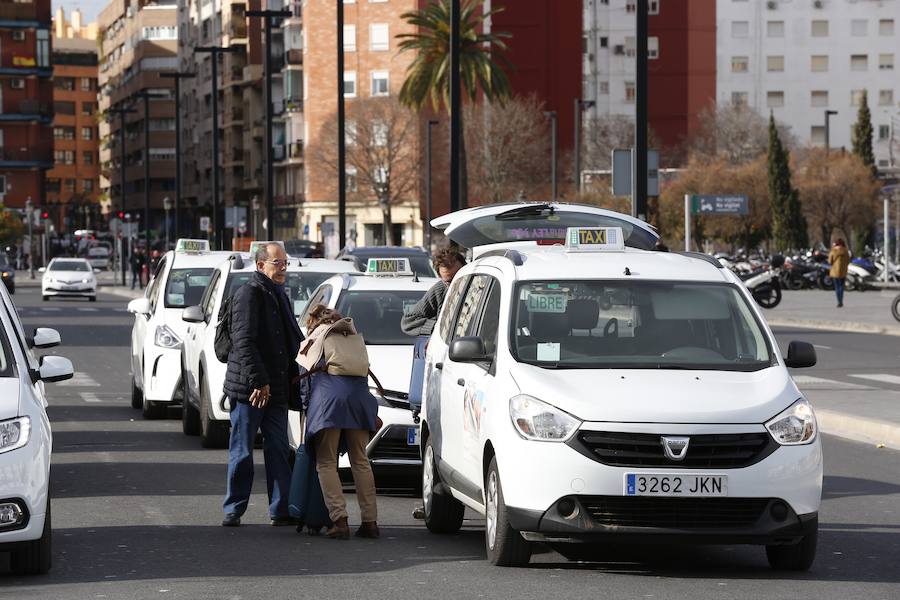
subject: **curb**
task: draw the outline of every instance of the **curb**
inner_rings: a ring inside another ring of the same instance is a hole
[[[868,323],[841,321],[817,320],[791,319],[772,318],[774,319],[765,319],[770,327],[795,327],[811,329],[850,332],[855,333],[874,334],[896,336],[900,337],[900,326],[872,324]]]
[[[144,290],[133,290],[126,288],[111,286],[102,286],[102,285],[97,288],[97,292],[113,295],[131,300],[143,296]]]
[[[874,420],[838,412],[818,408],[815,412],[821,432],[859,442],[886,447],[900,451],[900,424]]]

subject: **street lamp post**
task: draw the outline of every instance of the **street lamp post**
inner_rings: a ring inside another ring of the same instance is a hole
[[[636,49],[635,68],[636,72],[635,85],[635,135],[634,152],[632,156],[632,216],[644,220],[647,215],[648,167],[648,12],[649,4],[648,0],[636,0]]]
[[[108,109],[107,113],[114,114],[118,114],[120,121],[119,133],[120,155],[120,196],[121,204],[120,209],[123,214],[126,209],[125,193],[126,181],[126,158],[125,137],[126,115],[137,111],[129,107],[118,107]],[[124,223],[120,221],[123,231],[119,251],[119,255],[122,285],[126,286],[126,266],[127,258],[124,227]],[[130,225],[127,236],[130,235]]]
[[[429,120],[427,124],[426,163],[426,214],[424,228],[424,237],[427,251],[431,254],[432,246],[431,223],[432,215],[432,128],[440,122],[436,120]]]
[[[547,111],[543,114],[551,120],[551,192],[552,200],[554,202],[558,201],[557,186],[557,111]]]
[[[169,212],[172,207],[172,201],[167,195],[163,200],[163,205],[165,217],[164,223],[165,231],[165,251],[168,251],[169,247],[170,240],[169,229]]]
[[[180,234],[180,223],[179,216],[182,193],[182,175],[181,152],[181,123],[180,100],[181,95],[180,85],[182,79],[188,79],[196,77],[196,73],[186,72],[164,72],[159,75],[164,78],[170,78],[174,80],[175,92],[175,114],[176,138],[175,143],[176,165],[176,189],[174,205],[174,228],[176,239]],[[167,223],[167,234],[168,232],[168,221]]]
[[[31,196],[28,196],[25,204],[28,236],[29,244],[28,242],[29,268],[29,278],[33,280],[35,277],[33,263],[33,231],[32,227],[33,217],[33,205]]]
[[[346,150],[345,127],[344,68],[344,15],[343,0],[336,0],[337,27],[337,112],[338,196],[338,250],[345,244],[346,234]]]
[[[251,206],[253,213],[253,236],[255,239],[259,239],[259,221],[258,214],[260,207],[259,197],[256,195],[254,195],[251,200]]]
[[[574,122],[574,146],[575,180],[575,188],[577,193],[582,193],[581,169],[582,131],[582,110],[590,108],[594,106],[595,102],[589,100],[585,101],[577,98],[575,99]]]
[[[462,201],[460,176],[461,123],[461,84],[460,77],[461,15],[460,0],[450,0],[450,91],[449,95],[450,105],[450,211],[453,212],[464,208]]]
[[[826,155],[829,151],[830,147],[830,117],[833,115],[837,115],[839,111],[833,110],[824,110],[825,122],[825,147]]]
[[[237,51],[233,47],[210,46],[202,46],[195,49],[195,53],[209,53],[211,57],[211,77],[212,97],[211,101],[212,115],[212,158],[213,190],[213,216],[214,248],[222,250],[222,240],[221,221],[219,213],[219,189],[218,156],[219,147],[218,136],[218,56],[223,53],[232,53]]]

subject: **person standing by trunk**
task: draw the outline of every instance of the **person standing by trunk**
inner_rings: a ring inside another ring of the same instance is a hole
[[[831,266],[829,274],[833,281],[837,302],[837,308],[843,307],[843,298],[846,278],[850,261],[850,254],[843,239],[838,238],[829,252],[828,261]]]
[[[288,256],[279,244],[269,243],[260,246],[255,255],[257,270],[249,281],[235,292],[230,307],[230,332],[231,342],[224,388],[231,405],[231,427],[226,496],[223,503],[224,517],[222,526],[238,526],[248,504],[254,473],[252,452],[257,430],[262,432],[271,525],[294,525],[298,522],[290,517],[288,507],[291,476],[290,451],[288,440],[288,399],[294,388],[290,383],[299,370],[294,360],[303,339],[284,287],[288,263]]]

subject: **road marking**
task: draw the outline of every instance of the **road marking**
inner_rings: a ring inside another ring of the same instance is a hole
[[[797,375],[792,378],[797,386],[809,390],[870,390],[874,388],[858,384],[838,381],[803,375]]]
[[[95,394],[90,392],[80,392],[79,395],[85,402],[90,403],[100,403],[101,401],[99,397]]]
[[[40,309],[40,310],[44,312],[59,312],[63,309],[56,307],[44,307]]]
[[[900,376],[889,374],[851,374],[848,376],[856,378],[864,379],[896,385],[900,385]]]
[[[56,384],[61,387],[101,387],[101,384],[89,376],[83,373],[76,372],[72,378]]]
[[[80,312],[98,312],[99,309],[95,308],[78,308],[77,310]]]
[[[833,348],[829,346],[824,345],[814,344],[813,346],[816,348],[827,350],[832,350]]]

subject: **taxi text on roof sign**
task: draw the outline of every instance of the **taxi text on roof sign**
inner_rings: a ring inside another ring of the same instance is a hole
[[[250,257],[254,257],[257,251],[261,245],[268,244],[276,244],[280,246],[284,251],[285,247],[283,241],[275,241],[257,240],[250,243],[249,251]]]
[[[176,248],[176,252],[181,253],[202,253],[209,252],[210,249],[208,240],[198,239],[182,239],[177,239]]]
[[[366,274],[371,275],[413,275],[412,271],[407,258],[369,258],[367,264]]]
[[[566,242],[567,251],[624,251],[624,236],[621,228],[617,227],[571,227],[567,229]]]

